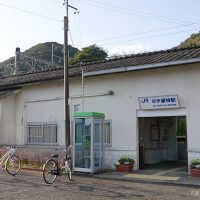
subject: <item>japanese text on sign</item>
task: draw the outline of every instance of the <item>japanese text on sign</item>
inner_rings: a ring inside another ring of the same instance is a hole
[[[178,98],[178,96],[176,95],[172,95],[168,96],[148,97],[139,97],[140,108],[143,109],[160,109],[171,108],[175,108],[179,107]]]

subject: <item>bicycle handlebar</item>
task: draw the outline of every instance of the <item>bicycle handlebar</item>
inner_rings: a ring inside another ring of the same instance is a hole
[[[8,150],[11,149],[15,149],[17,147],[13,146],[4,146],[4,148]]]
[[[70,145],[68,148],[63,150],[65,152],[67,152],[71,149],[73,145]]]

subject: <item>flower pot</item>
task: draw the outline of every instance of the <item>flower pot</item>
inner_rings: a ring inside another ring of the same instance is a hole
[[[116,165],[116,171],[119,172],[131,172],[133,169],[133,164],[119,164],[121,165]]]
[[[190,173],[192,177],[200,177],[200,169],[190,169]]]

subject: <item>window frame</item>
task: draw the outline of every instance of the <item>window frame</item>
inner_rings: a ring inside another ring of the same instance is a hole
[[[59,133],[58,129],[59,127],[57,122],[27,122],[26,125],[26,137],[25,139],[26,145],[58,145],[58,133]],[[47,139],[44,134],[45,128],[49,128],[47,127],[51,127],[55,128],[55,132],[52,134],[55,135],[55,142],[45,142]],[[30,130],[31,127],[35,128],[37,127],[41,129],[38,136],[31,136]],[[31,137],[33,138],[34,137],[42,138],[42,142],[31,141]]]
[[[105,147],[111,147],[112,145],[112,120],[108,119],[106,120],[104,120],[104,130],[103,139],[103,143]],[[108,134],[106,132],[106,123],[109,123],[110,128],[109,129],[109,135],[110,141],[108,144]],[[106,142],[105,140],[106,138]]]

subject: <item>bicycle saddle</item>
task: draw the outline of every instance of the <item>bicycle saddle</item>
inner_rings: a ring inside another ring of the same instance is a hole
[[[59,154],[52,154],[52,157],[57,158],[59,157]]]

